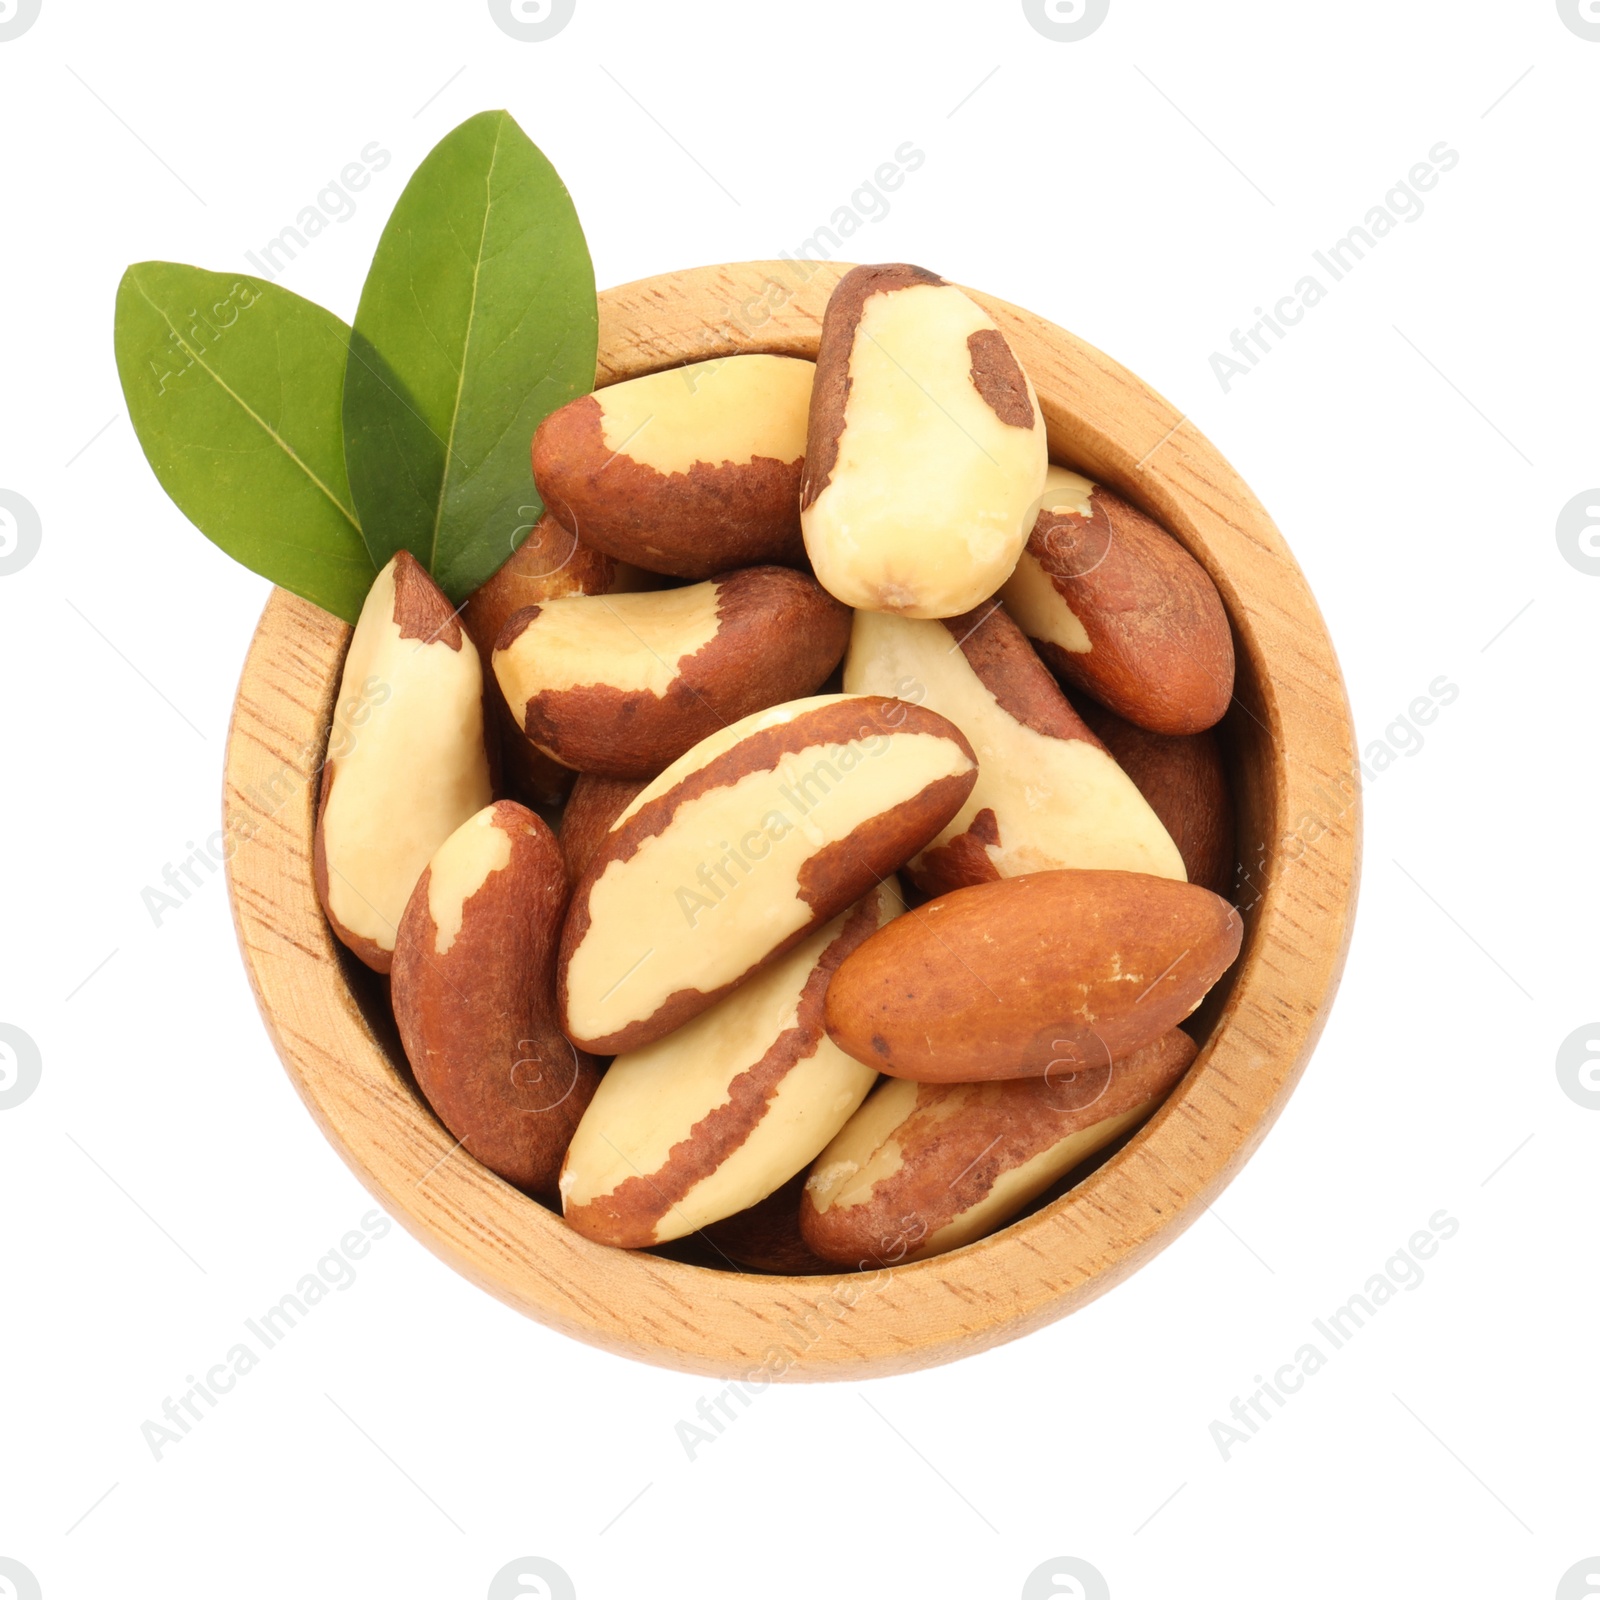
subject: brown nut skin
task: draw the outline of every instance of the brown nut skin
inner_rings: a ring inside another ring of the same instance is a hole
[[[1231,632],[1222,601],[1207,572],[1158,523],[1108,489],[1053,467],[1040,511],[1016,571],[1001,592],[1007,608],[1033,640],[1046,664],[1062,679],[1141,727],[1167,734],[1193,734],[1217,723],[1231,702],[1235,664]]]
[[[508,560],[465,603],[460,618],[486,666],[491,660],[495,642],[514,612],[556,598],[624,592],[651,586],[654,578],[584,545],[547,511]],[[572,786],[574,773],[531,745],[512,715],[492,670],[484,672],[486,722],[496,731],[503,765],[502,784],[511,796],[531,806],[559,805]]]
[[[616,597],[577,597],[528,608],[515,614],[501,634],[493,657],[494,671],[530,742],[563,765],[616,778],[650,778],[708,735],[755,711],[810,694],[842,658],[849,637],[850,613],[810,578],[784,567],[743,568],[693,587]]]
[[[643,1046],[678,1028],[873,889],[940,830],[963,804],[975,781],[976,765],[969,742],[950,722],[930,711],[879,695],[804,699],[753,715],[707,739],[651,781],[610,831],[576,886],[562,936],[557,992],[567,1036],[594,1053],[614,1055]]]
[[[793,1276],[830,1275],[838,1271],[838,1265],[813,1253],[801,1234],[801,1207],[809,1171],[802,1171],[754,1206],[702,1229],[700,1236],[723,1260],[724,1267],[731,1262],[752,1271],[770,1275]]]
[[[1189,883],[1122,871],[1061,870],[1026,875],[953,891],[907,914],[878,932],[842,964],[830,987],[827,1003],[828,1032],[844,1051],[890,1075],[929,1082],[978,1082],[1094,1069],[1148,1045],[1187,1016],[1237,957],[1243,935],[1239,914],[1219,896]]]
[[[1102,707],[1086,701],[1080,707],[1084,720],[1141,792],[1179,848],[1189,880],[1228,898],[1233,891],[1236,868],[1235,825],[1232,797],[1218,739],[1212,729],[1189,735],[1163,735],[1137,727]]]
[[[433,852],[456,827],[493,797],[483,714],[483,674],[476,650],[462,628],[449,601],[409,551],[400,550],[378,574],[368,594],[347,650],[321,777],[313,852],[313,874],[316,893],[335,935],[370,969],[388,973],[399,922],[413,888]]]
[[[566,863],[570,880],[575,884],[604,841],[613,823],[645,786],[647,779],[617,779],[586,773],[578,775],[560,818],[558,837]]]
[[[650,571],[697,580],[740,566],[767,564],[805,565],[798,500],[812,375],[812,363],[784,356],[751,355],[720,358],[619,383],[568,403],[545,418],[533,438],[532,457],[534,479],[553,513],[588,544]],[[683,439],[698,439],[711,459],[695,459]]]
[[[1137,1052],[1089,1072],[974,1084],[916,1083],[886,1078],[814,1164],[798,1213],[802,1246],[821,1260],[858,1268],[919,1260],[971,1242],[1001,1226],[1078,1165],[1147,1116],[1183,1075],[1198,1053],[1198,1045],[1176,1028]]]
[[[420,879],[401,920],[391,972],[393,1008],[400,1036],[420,1089],[444,1125],[482,1165],[527,1193],[552,1197],[566,1147],[599,1082],[599,1063],[567,1042],[557,1023],[554,989],[556,951],[568,894],[564,862],[553,833],[538,816],[513,801],[499,801],[477,814],[447,840]]]

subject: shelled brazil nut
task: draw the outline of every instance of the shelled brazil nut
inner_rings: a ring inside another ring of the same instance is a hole
[[[679,1027],[866,893],[937,834],[966,800],[977,769],[969,743],[952,724],[928,710],[879,696],[813,697],[755,714],[704,740],[648,784],[615,822],[575,888],[563,935],[558,984],[564,1025],[573,1042],[597,1053],[617,1053],[649,1043]]]
[[[802,1240],[815,1255],[845,1266],[865,1266],[921,1259],[964,1245],[1004,1223],[1076,1166],[1146,1119],[1194,1060],[1198,1046],[1176,1028],[1124,1058],[1095,1069],[1004,1081],[956,1084],[884,1079],[813,1165],[799,1209]]]
[[[809,577],[784,567],[745,567],[704,583],[653,592],[558,599],[517,612],[501,633],[493,658],[494,673],[529,742],[554,760],[574,769],[619,778],[649,778],[704,737],[751,712],[812,693],[841,658],[848,638],[850,614]]]
[[[842,1127],[872,1087],[877,1074],[837,1048],[824,1029],[824,999],[832,974],[849,953],[903,908],[892,876],[781,958],[668,1036],[615,1058],[573,1137],[560,1178],[564,1216],[578,1231],[600,1242],[637,1248],[678,1238],[758,1203],[808,1164]]]
[[[571,1045],[558,1028],[553,969],[569,889],[562,853],[547,823],[517,803],[502,800],[481,810],[456,829],[432,856],[400,921],[391,975],[393,1008],[401,1039],[425,1098],[469,1154],[510,1183],[535,1194],[553,1194],[562,1157],[599,1080],[598,1062]]]
[[[1136,724],[1160,733],[1187,734],[1213,726],[1227,711],[1234,684],[1234,653],[1228,619],[1214,584],[1201,566],[1160,525],[1116,494],[1065,468],[1052,466],[1023,552],[1000,593],[1005,604],[1055,673]]]
[[[1121,871],[1061,870],[1036,873],[955,890],[908,913],[876,934],[843,963],[828,992],[828,1032],[845,1051],[893,1076],[932,1082],[975,1082],[1095,1069],[1150,1044],[1189,1014],[1236,958],[1243,928],[1236,910],[1211,891],[1180,881]]]
[[[1029,536],[1029,515],[1044,485],[1047,457],[1045,429],[1031,384],[993,320],[963,291],[920,267],[898,264],[857,267],[845,275],[831,296],[824,316],[809,421],[800,513],[807,552],[822,585],[850,606],[934,618],[963,614],[993,593],[1010,574]]]
[[[389,970],[398,924],[415,885],[432,854],[457,826],[491,800],[490,770],[485,746],[482,670],[474,647],[445,596],[409,552],[401,551],[378,573],[361,611],[346,657],[327,759],[323,765],[314,846],[314,874],[319,899],[337,936],[363,963],[382,973]]]
[[[797,502],[814,368],[811,362],[779,355],[755,354],[716,358],[621,382],[571,402],[546,418],[533,439],[533,477],[553,513],[587,544],[651,571],[697,580],[737,566],[804,563]]]

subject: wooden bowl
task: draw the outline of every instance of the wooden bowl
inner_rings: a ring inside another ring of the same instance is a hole
[[[1223,729],[1235,789],[1246,935],[1240,962],[1196,1017],[1207,1032],[1197,1063],[1155,1118],[1074,1189],[992,1236],[947,1255],[870,1274],[788,1278],[727,1271],[595,1245],[463,1154],[414,1088],[378,983],[334,942],[316,899],[312,870],[314,793],[349,627],[282,590],[270,598],[243,668],[227,749],[224,809],[229,826],[249,834],[227,867],[239,940],[264,1019],[291,1078],[333,1145],[385,1208],[457,1271],[539,1322],[622,1355],[722,1378],[853,1379],[915,1370],[1022,1336],[1093,1300],[1148,1260],[1214,1201],[1266,1133],[1302,1071],[1336,990],[1352,924],[1360,850],[1354,733],[1334,651],[1311,593],[1276,528],[1230,467],[1183,416],[1118,364],[1049,322],[979,293],[1037,386],[1054,458],[1114,487],[1156,516],[1204,565],[1218,585],[1236,631],[1238,694]],[[666,274],[600,295],[599,385],[710,356],[762,350],[814,358],[824,306],[845,265],[759,261]]]

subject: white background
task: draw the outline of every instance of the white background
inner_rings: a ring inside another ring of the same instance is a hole
[[[1563,561],[1553,531],[1560,508],[1597,481],[1595,109],[1600,57],[1544,0],[1284,6],[1281,0],[1119,0],[1091,39],[1055,44],[1004,4],[674,5],[587,0],[556,39],[516,43],[480,4],[44,4],[37,24],[0,48],[0,483],[39,509],[42,551],[0,584],[0,672],[5,686],[0,1018],[38,1041],[41,1087],[0,1119],[0,1554],[29,1568],[45,1596],[483,1596],[502,1565],[529,1553],[560,1563],[580,1596],[1014,1595],[1047,1557],[1091,1561],[1115,1596],[1553,1595],[1570,1566],[1597,1552],[1594,1176],[1600,1117],[1560,1089],[1558,1045],[1596,1015],[1593,644],[1600,580]],[[113,290],[125,264],[154,256],[238,270],[372,140],[395,160],[279,280],[349,318],[379,230],[413,165],[458,121],[506,106],[562,172],[584,217],[600,283],[795,247],[907,139],[928,159],[848,248],[854,260],[913,260],[1032,308],[1109,351],[1187,411],[1254,486],[1308,573],[1340,652],[1363,746],[1445,674],[1460,696],[1369,789],[1361,912],[1343,988],[1315,1060],[1274,1132],[1216,1209],[1135,1278],[1066,1322],[998,1351],[895,1381],[771,1390],[691,1462],[673,1430],[716,1385],[602,1355],[523,1320],[456,1276],[400,1230],[159,1463],[139,1430],[373,1206],[291,1092],[246,987],[220,879],[154,927],[139,892],[215,827],[229,703],[266,585],[213,550],[158,490],[127,424],[111,354]],[[1224,395],[1208,359],[1443,139],[1461,162],[1260,367]],[[1225,1461],[1207,1430],[1442,1207],[1460,1232],[1259,1434]]]

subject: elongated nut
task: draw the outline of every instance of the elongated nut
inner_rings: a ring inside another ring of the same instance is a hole
[[[1062,1076],[972,1084],[934,1084],[886,1078],[815,1162],[800,1209],[801,1234],[809,1249],[825,1260],[860,1268],[923,1259],[966,1245],[1004,1224],[1078,1165],[1148,1117],[1193,1062],[1199,1047],[1176,1028],[1139,1051],[1097,1070]]]
[[[901,694],[946,717],[963,731],[979,759],[978,781],[962,810],[931,844],[905,867],[906,876],[927,894],[1034,871],[1065,867],[1114,868],[1182,879],[1185,870],[1177,848],[1146,800],[1075,712],[1014,622],[992,600],[971,614],[939,622],[857,611],[843,681],[848,692]]]
[[[392,998],[396,1022],[420,1089],[444,1125],[472,1157],[518,1188],[539,1195],[553,1195],[563,1154],[599,1082],[598,1062],[566,1041],[557,1022],[554,989],[555,958],[568,892],[563,858],[552,831],[538,816],[515,802],[503,801],[485,807],[454,831],[429,861],[401,920],[392,969]]]
[[[826,1010],[829,1033],[847,1053],[894,1076],[930,1082],[976,1082],[1090,1070],[1142,1049],[1186,1017],[1233,962],[1243,937],[1239,914],[1220,897],[1196,885],[1130,872],[1062,870],[1032,874],[954,891],[920,907],[880,931],[843,963],[830,988]]]
[[[876,1073],[837,1049],[823,1030],[823,998],[838,963],[902,907],[892,879],[674,1033],[614,1060],[572,1141],[560,1178],[564,1215],[573,1228],[599,1242],[638,1248],[676,1239],[753,1205],[807,1165],[847,1121],[875,1082]]]
[[[922,268],[899,264],[856,267],[839,282],[825,311],[810,416],[801,515],[807,551],[821,584],[852,607],[936,618],[963,614],[998,589],[1011,572],[1028,536],[1030,514],[1044,485],[1047,456],[1045,429],[1031,384],[992,318],[962,291]]]
[[[546,417],[533,439],[533,477],[554,514],[588,544],[651,571],[698,580],[735,567],[772,563],[799,566],[804,562],[798,515],[798,493],[814,367],[811,362],[789,357],[753,353],[720,358],[624,381],[569,403]]]
[[[410,554],[401,550],[378,575],[365,601],[347,653],[321,786],[314,852],[316,891],[335,934],[364,963],[380,973],[389,971],[397,927],[412,890],[433,853],[458,825],[492,798],[484,738],[483,683],[478,656],[444,595]]]
[[[614,777],[650,778],[705,736],[756,710],[813,692],[841,658],[848,638],[850,614],[809,578],[781,567],[744,568],[703,584],[650,593],[558,600],[517,613],[500,636],[493,669],[530,742],[563,765]]]
[[[647,780],[609,778],[593,774],[579,774],[561,815],[558,836],[571,882],[576,883],[610,831],[611,826],[643,788]]]
[[[584,545],[547,512],[503,565],[465,603],[460,617],[483,662],[489,662],[497,638],[515,611],[557,598],[626,592],[654,586],[654,578]],[[492,670],[484,674],[487,717],[498,738],[505,787],[513,797],[531,805],[558,805],[572,787],[574,773],[530,745],[510,711]]]
[[[1137,725],[1171,735],[1197,732],[1218,722],[1231,703],[1235,655],[1227,616],[1214,584],[1200,564],[1154,521],[1109,490],[1065,469],[1052,466],[1027,547],[1000,596],[1053,672]]]
[[[1139,728],[1102,707],[1087,701],[1082,708],[1085,721],[1103,742],[1161,820],[1182,855],[1188,879],[1226,897],[1231,894],[1235,878],[1236,856],[1233,804],[1221,750],[1214,730],[1187,735],[1164,735]]]
[[[760,712],[706,739],[654,779],[618,818],[575,889],[563,935],[559,987],[564,1025],[573,1041],[600,1054],[636,1049],[682,1026],[767,962],[774,960],[861,897],[942,828],[965,800],[976,774],[969,744],[948,721],[924,709],[880,697],[823,696]]]

